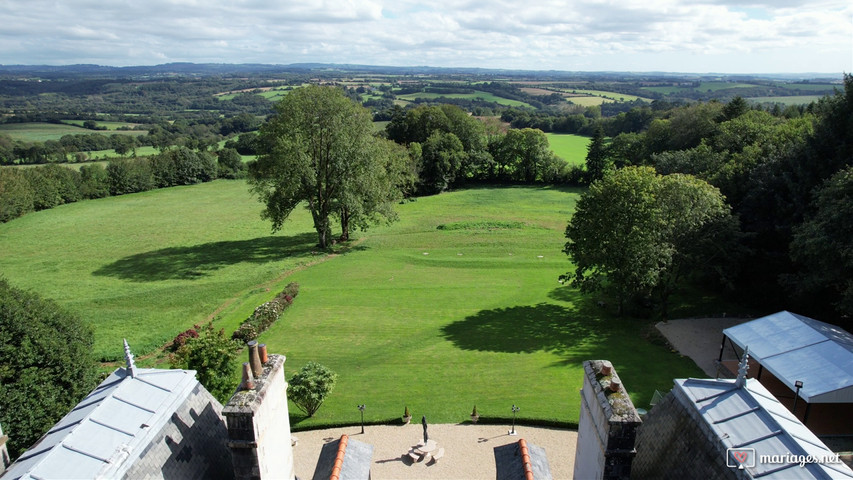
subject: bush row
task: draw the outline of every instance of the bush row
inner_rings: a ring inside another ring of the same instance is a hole
[[[219,152],[218,159],[208,152],[197,152],[181,146],[151,157],[112,160],[104,167],[100,164],[83,165],[79,171],[64,166],[53,164],[29,168],[0,167],[0,222],[6,222],[30,212],[52,208],[62,204],[75,202],[84,199],[102,198],[111,195],[120,195],[173,186],[194,184],[220,178],[238,178],[244,175],[244,167],[238,152],[228,149]]]
[[[298,295],[299,289],[298,283],[292,282],[286,286],[284,290],[273,299],[257,307],[249,318],[232,334],[232,338],[244,343],[256,339],[259,335],[270,327],[292,303],[294,298]]]

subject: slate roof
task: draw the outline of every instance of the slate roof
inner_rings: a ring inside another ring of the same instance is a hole
[[[521,442],[515,442],[501,446],[494,447],[494,451],[496,466],[496,480],[514,480],[526,478],[521,446]],[[525,442],[529,453],[529,469],[534,479],[549,480],[553,479],[545,450],[538,446]]]
[[[853,335],[839,327],[786,311],[782,311],[752,321],[723,330],[724,335],[741,348],[749,347],[750,356],[792,390],[797,391],[793,383],[798,380],[804,383],[798,395],[808,403],[853,403]]]
[[[343,441],[345,441],[343,448],[343,460],[339,467],[339,476],[335,479],[346,480],[366,480],[370,478],[370,470],[374,447],[369,444],[352,439],[345,435],[339,439],[325,444],[322,448],[312,480],[328,480],[332,477],[337,455]]]
[[[792,414],[756,379],[747,379],[744,387],[738,389],[733,379],[676,379],[674,393],[687,406],[691,405],[726,448],[754,448],[756,456],[765,455],[803,455],[826,456],[833,455],[832,451]],[[841,463],[810,463],[801,468],[798,463],[780,464],[763,464],[756,459],[755,466],[745,469],[750,478],[773,479],[814,478],[834,478],[853,479],[853,470]]]
[[[115,371],[42,437],[38,443],[22,454],[4,475],[3,479],[80,478],[118,478],[122,476],[167,422],[175,411],[198,384],[193,370],[139,369],[130,362],[128,368],[120,368]],[[132,369],[135,375],[129,375]]]

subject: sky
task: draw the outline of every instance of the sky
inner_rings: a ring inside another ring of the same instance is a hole
[[[504,0],[455,1],[365,0],[0,0],[0,64],[49,65],[92,64],[117,66],[152,65],[175,62],[287,64],[309,62],[396,66],[469,67],[535,70],[718,73],[794,73],[809,72],[837,74],[853,72],[853,0],[535,0],[527,2]]]

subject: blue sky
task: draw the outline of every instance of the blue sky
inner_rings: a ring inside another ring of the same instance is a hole
[[[226,0],[0,0],[0,64],[50,64],[150,65],[170,62],[255,63],[282,64],[312,62],[407,66],[470,67],[583,71],[648,71],[742,73],[853,72],[853,3],[848,0],[756,0],[752,1],[704,0],[596,0],[519,2],[504,0],[457,1],[365,0],[334,1]]]

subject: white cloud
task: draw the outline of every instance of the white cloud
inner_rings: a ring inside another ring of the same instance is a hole
[[[291,63],[304,61],[388,65],[416,65],[575,70],[640,70],[758,72],[815,70],[836,73],[853,71],[853,7],[847,0],[753,0],[745,2],[732,0],[550,0],[529,5],[503,0],[456,2],[442,0],[426,3],[410,0],[321,0],[307,3],[279,0],[164,0],[128,1],[76,0],[72,2],[33,0],[26,2],[0,2],[1,63],[96,63],[118,65],[161,63],[165,61]]]

